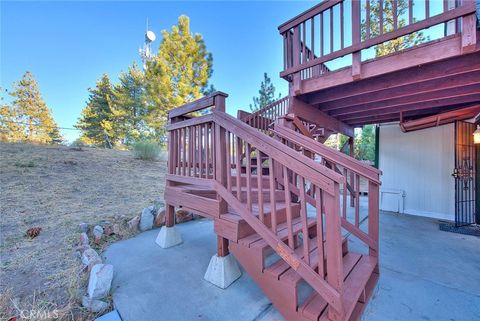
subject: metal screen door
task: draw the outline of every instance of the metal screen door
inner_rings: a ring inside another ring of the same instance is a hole
[[[455,122],[455,169],[452,175],[455,179],[455,226],[461,226],[468,225],[475,222],[475,172],[476,159],[475,146],[473,142],[473,133],[476,127],[475,124],[460,121]]]

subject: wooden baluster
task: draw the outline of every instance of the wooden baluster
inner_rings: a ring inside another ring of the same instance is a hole
[[[293,235],[292,217],[291,200],[289,181],[289,175],[287,167],[283,166],[282,165],[283,171],[283,179],[285,195],[286,214],[287,218],[287,222],[288,242],[288,246],[292,249],[294,249],[295,245]]]
[[[334,50],[334,37],[333,26],[334,28],[333,19],[333,8],[331,8],[329,9],[330,13],[330,52],[331,54]]]
[[[340,44],[340,48],[343,49],[344,47],[344,4],[342,1],[340,4],[340,37],[341,35]]]
[[[209,141],[209,124],[207,123],[205,123],[205,166],[206,178],[209,179],[210,163],[210,157],[209,152],[210,154]]]
[[[199,159],[198,168],[198,172],[199,170],[198,176],[201,178],[203,175],[202,168],[203,170],[203,157],[202,134],[202,126],[199,125],[198,128],[198,161]]]
[[[197,142],[196,135],[196,127],[194,126],[192,126],[192,139],[191,144],[192,144],[193,162],[193,177],[196,177],[197,175],[197,165],[198,159],[197,161],[196,143]]]
[[[186,173],[187,152],[187,132],[185,127],[183,130],[183,140],[182,144],[183,150],[182,169],[182,172],[185,177]],[[190,135],[188,138],[188,146],[191,146]],[[190,158],[189,159],[190,161]]]
[[[320,18],[319,23],[320,42],[320,56],[323,56],[324,54],[324,39],[323,30],[324,32],[323,25],[323,13],[324,12],[320,13],[319,18]]]
[[[384,20],[383,22],[384,17],[382,16],[384,16],[383,12],[384,8],[383,4],[383,0],[379,0],[379,13],[378,11],[379,17],[379,34],[381,35],[383,34],[383,30]]]
[[[352,1],[352,45],[358,45],[361,41],[361,31],[360,33],[361,25],[361,12],[360,1]],[[361,51],[357,51],[352,53],[352,79],[356,80],[361,78]],[[367,30],[368,34],[369,27],[368,25]],[[367,0],[367,5],[369,2]]]
[[[268,160],[269,166],[269,177],[270,199],[270,206],[271,224],[272,230],[276,235],[277,231],[277,222],[276,201],[276,195],[275,176],[274,169],[273,160],[270,156]]]
[[[366,0],[366,14],[365,23],[366,37],[364,38],[369,39],[370,37],[370,28],[371,30],[370,21],[370,0]]]
[[[373,182],[369,181],[368,186],[368,234],[370,238],[374,240],[378,248],[379,230],[379,186]],[[378,255],[378,251],[370,247],[369,250],[369,255],[377,257]]]
[[[301,213],[302,227],[303,241],[304,259],[307,264],[310,264],[310,246],[309,241],[310,241],[308,228],[307,207],[306,199],[305,194],[305,181],[303,176],[299,176],[300,190],[300,204],[301,208],[300,209]]]
[[[425,0],[425,19],[428,19],[430,16],[430,5],[429,0]]]
[[[353,137],[350,137],[348,143],[349,141],[349,156],[353,158],[354,158],[354,141]],[[354,208],[355,202],[354,192],[352,191],[350,194],[350,206]],[[354,179],[355,173],[352,171],[350,171],[350,184],[353,190],[354,187]]]
[[[355,211],[355,226],[358,227],[359,227],[359,223],[360,219],[359,220],[360,204],[360,177],[357,173],[355,180],[355,197],[356,201]]]
[[[302,64],[306,62],[307,61],[306,44],[306,24],[304,21],[302,24]]]
[[[177,175],[181,175],[181,169],[180,165],[181,161],[180,156],[180,131],[178,128],[175,132],[176,141],[175,148],[175,156],[177,160],[177,166],[176,173]]]
[[[247,196],[247,206],[250,211],[252,211],[252,201],[251,196],[252,192],[251,187],[251,149],[250,144],[249,144],[245,142],[246,146],[246,151],[245,149],[246,157],[246,180],[247,192],[246,190]]]
[[[314,38],[315,32],[314,22],[315,20],[313,16],[310,20],[311,22],[311,55],[310,59],[315,59],[315,40],[314,42],[315,36]]]
[[[263,205],[264,207],[263,195],[263,191],[262,184],[263,186],[262,178],[263,180],[262,171],[262,163],[261,161],[262,155],[261,151],[257,149],[256,151],[257,161],[257,185],[258,197],[259,217],[261,222],[263,223],[264,221],[264,210]]]
[[[242,202],[241,189],[241,176],[242,168],[241,164],[242,144],[241,140],[237,135],[236,140],[236,175],[237,175],[236,179],[237,195],[237,199],[241,202]]]
[[[318,256],[319,260],[318,271],[319,275],[323,278],[325,277],[324,260],[325,262],[324,251],[324,244],[323,221],[323,212],[324,214],[323,205],[323,199],[322,195],[323,193],[321,189],[317,187],[315,195],[316,219],[317,244],[318,252]]]
[[[343,218],[347,218],[346,212],[347,206],[347,193],[348,189],[347,187],[348,181],[348,177],[347,168],[344,168],[343,174],[345,178],[345,182],[343,185],[343,193],[342,210],[342,214]]]
[[[409,19],[409,25],[413,23],[414,19],[413,18],[413,0],[409,0],[408,3]]]
[[[227,162],[227,189],[231,194],[232,190],[232,183],[231,170],[232,166],[231,159],[231,137],[230,132],[227,131],[226,134],[227,135],[226,142]]]

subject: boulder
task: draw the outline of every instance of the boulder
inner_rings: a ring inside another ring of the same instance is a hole
[[[141,216],[139,224],[139,229],[142,231],[144,231],[152,229],[153,226],[154,216],[152,212],[153,208],[149,207],[150,208],[144,208],[141,214]]]
[[[89,247],[89,240],[88,236],[86,232],[82,232],[80,236],[79,247]]]
[[[83,233],[88,233],[89,229],[89,227],[88,223],[83,222],[79,224],[80,230]]]
[[[96,225],[93,230],[94,241],[97,245],[99,243],[101,239],[103,234],[104,234],[104,230],[100,225]]]
[[[102,259],[94,249],[88,248],[83,252],[82,257],[82,264],[86,267],[88,267],[89,272],[96,264],[100,264],[102,263]]]
[[[113,234],[117,234],[116,235],[120,234],[120,225],[116,223],[112,225]]]
[[[164,224],[165,222],[165,214],[166,212],[165,207],[160,207],[157,212],[155,218],[154,225],[156,226],[160,226]]]
[[[193,214],[183,209],[180,209],[176,211],[176,223],[181,223],[193,220]]]
[[[109,264],[97,264],[93,266],[90,274],[87,292],[90,299],[101,299],[105,297],[109,294],[113,277],[113,265]]]
[[[127,222],[128,228],[131,230],[136,230],[138,227],[140,221],[140,217],[139,216],[135,216],[135,217],[131,219],[131,220]]]
[[[104,311],[108,308],[109,304],[103,301],[89,298],[88,296],[83,296],[82,299],[82,306],[86,308],[89,311],[95,313],[100,313]]]

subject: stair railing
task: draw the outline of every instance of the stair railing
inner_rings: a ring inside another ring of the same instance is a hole
[[[287,112],[289,101],[289,96],[280,99],[248,115],[241,120],[249,125],[260,130],[265,133],[267,133],[271,124],[278,118],[287,114]]]
[[[303,135],[291,129],[276,123],[273,131],[285,144],[293,148],[303,154],[307,154],[318,162],[342,175],[345,179],[340,188],[341,194],[341,215],[342,227],[365,243],[369,248],[369,254],[373,256],[378,256],[379,220],[379,192],[381,171],[349,156]],[[368,204],[362,204],[360,195],[361,185],[366,184],[368,193]],[[354,195],[353,206],[354,208],[352,216],[347,215],[347,209],[348,205],[347,196],[349,192]],[[364,232],[360,227],[360,224],[368,219],[368,233]],[[361,217],[362,211],[362,207],[367,207],[366,212],[368,215]]]
[[[220,215],[227,212],[227,204],[232,208],[308,283],[329,303],[329,314],[332,319],[341,319],[344,310],[342,300],[343,276],[343,267],[340,205],[340,185],[345,183],[345,178],[336,172],[293,150],[285,147],[282,143],[266,135],[247,124],[225,113],[225,94],[219,92],[173,110],[169,114],[170,123],[167,127],[169,140],[169,154],[167,184],[192,184],[210,187],[216,191]],[[286,203],[286,223],[281,226],[276,206],[277,190],[284,190],[285,196],[281,201]],[[300,205],[300,226],[303,237],[299,238],[294,235],[292,206],[295,202]],[[262,166],[268,167],[268,188],[263,187],[261,170]],[[266,215],[266,204],[263,200],[263,193],[270,191],[270,216]],[[306,212],[315,212],[316,229],[312,231],[311,216]],[[197,111],[210,109],[212,113],[197,117]],[[256,204],[253,204],[253,193],[258,193]],[[251,158],[256,156],[257,164],[252,166]],[[245,178],[241,171],[246,168]]]

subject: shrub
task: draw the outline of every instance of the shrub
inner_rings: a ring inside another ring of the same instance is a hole
[[[161,149],[160,148],[159,144],[158,144],[154,142],[144,141],[140,141],[142,142],[137,142],[133,144],[133,149],[135,157],[144,160],[151,160],[149,161],[157,160],[160,154]]]

